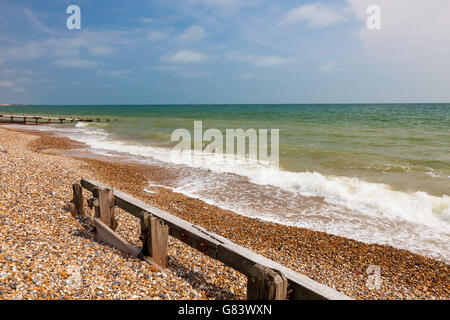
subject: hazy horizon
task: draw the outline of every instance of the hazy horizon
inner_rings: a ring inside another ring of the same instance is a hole
[[[54,104],[48,104],[44,103],[38,104],[9,103],[4,104],[0,103],[0,106],[37,106],[35,107],[44,106],[106,106],[104,105],[113,106],[122,106],[126,105],[135,106],[182,106],[196,105],[200,106],[205,105],[225,106],[240,105],[306,105],[416,105],[431,104],[429,105],[450,104],[450,102],[342,102],[320,103],[321,102],[313,103],[268,103],[210,103],[206,102],[204,103],[137,103],[139,104],[129,103],[114,104],[108,103],[98,103],[92,104],[88,103],[82,104],[60,104],[62,103]]]

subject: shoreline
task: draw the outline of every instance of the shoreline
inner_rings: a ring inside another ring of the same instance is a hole
[[[329,286],[353,298],[360,299],[450,299],[449,265],[444,262],[425,257],[385,245],[368,244],[338,236],[296,227],[292,227],[243,216],[231,211],[222,209],[198,199],[191,198],[162,187],[149,187],[147,183],[149,179],[158,180],[171,173],[163,168],[94,159],[87,159],[63,154],[80,144],[69,139],[56,137],[49,133],[32,132],[0,126],[0,138],[8,132],[20,139],[31,139],[26,147],[33,153],[38,153],[47,157],[62,159],[72,159],[76,161],[81,174],[90,174],[89,178],[93,178],[186,220],[201,226],[210,231],[216,233],[324,284]],[[380,290],[371,290],[366,286],[367,276],[367,268],[373,264],[381,268],[382,284]],[[231,270],[230,274],[239,279],[238,288],[245,287],[245,279]],[[235,294],[235,298],[246,297],[241,293]],[[69,192],[70,184],[62,186]],[[155,193],[144,192],[145,188]],[[0,145],[4,147],[4,142],[0,139]],[[25,136],[38,138],[24,138]]]

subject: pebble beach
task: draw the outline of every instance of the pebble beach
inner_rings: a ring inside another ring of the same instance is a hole
[[[162,273],[145,262],[132,258],[109,246],[93,241],[87,232],[92,224],[93,211],[86,207],[86,216],[76,220],[65,208],[72,197],[72,184],[79,182],[81,178],[94,179],[127,193],[150,204],[217,234],[356,299],[450,299],[450,267],[446,263],[385,245],[369,244],[321,232],[246,217],[161,187],[147,187],[148,179],[156,181],[169,172],[160,167],[147,167],[74,155],[79,144],[71,140],[37,132],[25,132],[0,125],[0,299],[213,299],[246,299],[246,276],[192,249],[175,239],[169,237],[169,265],[167,273]],[[115,209],[119,235],[139,247],[139,221],[124,211]],[[374,266],[380,271],[380,285],[376,288],[367,285],[369,269]],[[91,195],[84,189],[85,198]]]

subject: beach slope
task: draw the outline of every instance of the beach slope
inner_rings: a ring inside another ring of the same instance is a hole
[[[174,274],[164,275],[151,269],[148,264],[123,255],[113,248],[94,242],[83,232],[80,224],[89,224],[90,210],[84,220],[76,220],[63,208],[71,198],[71,185],[83,178],[95,179],[214,232],[356,299],[450,299],[449,266],[442,262],[388,246],[364,243],[320,232],[249,218],[160,187],[153,187],[145,192],[148,180],[165,174],[164,168],[154,168],[94,159],[87,159],[81,154],[77,157],[64,155],[65,151],[78,146],[73,141],[44,134],[22,132],[2,126],[0,132],[0,299],[225,299],[246,299],[246,277],[173,239],[169,242],[169,270]],[[118,232],[130,242],[139,245],[139,220],[117,209]],[[380,287],[371,287],[368,270],[380,270]]]

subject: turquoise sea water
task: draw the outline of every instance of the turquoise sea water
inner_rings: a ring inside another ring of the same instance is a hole
[[[153,145],[169,145],[171,133],[177,128],[185,128],[193,130],[193,120],[202,120],[204,129],[217,128],[225,132],[225,128],[280,128],[280,164],[282,168],[291,171],[316,171],[326,174],[363,177],[369,181],[385,182],[400,190],[411,191],[425,191],[435,195],[449,194],[450,185],[450,104],[390,104],[382,105],[210,105],[166,106],[38,106],[0,107],[0,113],[8,113],[12,110],[17,113],[73,116],[75,115],[106,119],[117,119],[117,122],[98,126],[118,139]]]
[[[76,116],[102,118],[102,123],[54,125],[42,127],[84,142],[94,150],[111,154],[119,151],[124,155],[143,161],[147,159],[183,167],[186,172],[181,180],[170,185],[176,190],[249,215],[353,237],[363,241],[388,243],[445,259],[449,259],[448,247],[450,219],[450,104],[348,104],[344,105],[228,105],[70,106],[26,106],[0,107],[0,114],[15,113]],[[172,159],[167,152],[174,144],[170,139],[172,132],[181,127],[192,131],[195,120],[203,120],[203,129],[216,128],[224,132],[228,129],[279,129],[280,153],[280,169],[238,163],[216,164],[212,160],[201,165],[192,166],[182,159]],[[312,197],[324,198],[324,204],[313,203],[307,208],[303,205]],[[395,229],[397,221],[405,222],[402,232]],[[252,196],[242,189],[252,190]],[[104,123],[107,118],[114,121]],[[272,200],[273,194],[279,194]]]

